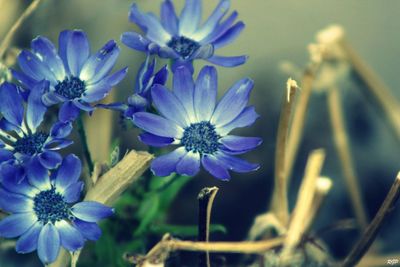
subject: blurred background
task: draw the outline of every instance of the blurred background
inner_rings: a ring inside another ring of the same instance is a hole
[[[291,0],[250,0],[244,1],[232,0],[231,10],[239,10],[239,19],[245,21],[246,29],[234,43],[218,51],[222,55],[249,55],[249,61],[244,65],[233,69],[218,67],[220,95],[236,81],[244,77],[250,77],[256,81],[251,102],[262,117],[251,127],[239,130],[236,134],[263,137],[264,143],[258,149],[244,156],[249,161],[261,163],[261,170],[248,174],[233,174],[231,182],[220,182],[203,171],[185,184],[169,208],[165,221],[172,225],[197,225],[197,194],[204,187],[216,186],[220,189],[213,207],[212,223],[224,225],[227,232],[212,235],[211,240],[224,240],[237,241],[245,239],[256,216],[266,211],[269,206],[273,185],[275,143],[282,96],[286,93],[286,81],[289,75],[280,69],[283,61],[290,61],[301,69],[305,66],[309,58],[307,45],[315,41],[316,32],[333,23],[344,26],[348,41],[386,83],[395,97],[400,100],[400,79],[398,63],[400,56],[399,14],[400,2],[396,0],[377,1],[371,0],[328,1],[312,0],[301,1]],[[387,193],[400,167],[400,146],[376,104],[365,96],[362,83],[350,77],[341,86],[346,124],[350,137],[352,154],[369,218],[373,217]],[[139,29],[128,21],[128,13],[132,0],[43,0],[39,8],[20,29],[12,45],[19,48],[28,48],[31,40],[38,35],[44,35],[56,43],[60,31],[67,29],[82,29],[87,32],[94,52],[110,39],[118,40],[122,32]],[[342,173],[334,145],[327,107],[326,92],[320,91],[313,94],[308,111],[304,135],[295,165],[290,193],[290,204],[294,204],[308,154],[313,149],[326,148],[327,156],[322,174],[333,179],[333,187],[312,228],[319,229],[339,220],[353,217],[349,200],[347,196]],[[90,145],[94,159],[105,162],[109,156],[108,139],[120,138],[122,154],[128,149],[147,150],[137,139],[138,129],[123,130],[119,124],[118,114],[107,111],[97,111],[87,123]],[[137,71],[145,55],[129,49],[121,44],[121,55],[115,69],[128,66],[130,71],[125,79],[104,102],[123,100],[132,92]],[[386,253],[400,252],[400,209],[390,215],[380,235],[379,250]],[[333,256],[339,259],[344,257],[357,239],[359,233],[351,231],[334,231],[322,236]],[[4,35],[30,2],[19,0],[0,0],[0,37]],[[0,266],[40,266],[34,257],[16,255],[12,250],[1,254]],[[87,252],[82,258],[82,266],[121,266],[105,259],[100,263],[98,254]],[[137,0],[140,9],[159,13],[160,0]],[[218,1],[204,0],[204,16],[208,16]],[[240,256],[230,255],[226,256],[227,266],[236,266]],[[77,141],[71,151],[79,154],[81,149],[76,135],[72,137]],[[149,247],[160,237],[156,235],[145,244]],[[174,0],[179,10],[183,6],[184,0]],[[194,66],[197,73],[202,65],[201,61]],[[100,241],[107,248],[107,236]],[[122,228],[126,226],[113,224],[115,228]],[[92,244],[87,250],[96,250]],[[108,124],[111,116],[112,125]],[[166,62],[159,61],[160,66]]]

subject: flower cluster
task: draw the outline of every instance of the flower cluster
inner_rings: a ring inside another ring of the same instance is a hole
[[[202,0],[187,0],[181,14],[177,16],[171,0],[163,0],[161,7],[161,22],[153,14],[140,12],[134,3],[128,17],[141,28],[145,36],[132,32],[123,33],[120,40],[129,47],[146,53],[146,58],[137,75],[133,94],[126,101],[108,104],[97,103],[105,98],[113,87],[125,77],[127,68],[111,73],[119,54],[119,48],[114,40],[109,41],[97,52],[91,55],[89,42],[85,33],[80,30],[66,30],[60,33],[58,51],[48,38],[40,36],[31,41],[31,50],[23,50],[18,57],[19,70],[11,70],[14,78],[20,82],[21,87],[5,81],[0,87],[0,209],[11,214],[0,222],[0,237],[11,238],[19,237],[15,248],[20,254],[37,250],[40,260],[45,264],[54,263],[62,246],[71,253],[83,247],[85,240],[97,240],[102,234],[96,222],[113,214],[112,209],[99,203],[87,201],[79,202],[84,184],[79,179],[82,167],[80,159],[72,154],[63,158],[57,151],[73,144],[67,138],[73,129],[74,122],[83,111],[90,114],[98,107],[116,110],[144,131],[139,137],[143,143],[156,147],[177,146],[174,150],[153,160],[150,168],[156,176],[167,176],[174,172],[182,175],[195,176],[202,166],[213,176],[222,180],[230,179],[230,171],[242,173],[257,170],[260,166],[235,157],[259,146],[263,140],[257,137],[243,137],[231,134],[233,129],[252,125],[258,117],[253,106],[247,106],[254,81],[247,78],[237,81],[218,102],[218,70],[212,66],[205,66],[194,80],[193,60],[204,59],[217,65],[232,67],[245,63],[247,56],[225,57],[215,55],[214,51],[230,43],[237,37],[244,27],[242,22],[234,23],[238,15],[235,11],[226,18],[230,4],[230,0],[221,0],[209,18],[201,26]],[[156,71],[156,55],[172,60],[172,91],[166,87],[169,74],[167,64]],[[58,119],[45,119],[45,115],[51,106],[58,108]]]
[[[73,122],[79,115],[81,110],[91,113],[95,107],[91,104],[105,98],[111,89],[125,77],[127,67],[110,75],[119,54],[119,49],[115,41],[111,40],[94,55],[90,55],[89,43],[85,33],[80,30],[67,31],[60,32],[58,52],[49,40],[40,36],[34,39],[31,44],[32,51],[24,50],[18,56],[20,71],[12,70],[13,77],[21,83],[22,87],[6,82],[0,85],[0,209],[11,214],[0,222],[0,236],[8,238],[20,237],[15,248],[19,253],[28,253],[37,249],[39,257],[44,264],[49,264],[57,258],[61,246],[72,252],[82,248],[85,240],[97,240],[102,232],[95,222],[109,216],[113,213],[112,209],[96,202],[78,202],[83,188],[83,183],[78,180],[81,174],[81,161],[72,154],[64,158],[57,152],[73,143],[67,138],[73,129]],[[45,120],[45,114],[53,104],[59,108],[58,120]]]

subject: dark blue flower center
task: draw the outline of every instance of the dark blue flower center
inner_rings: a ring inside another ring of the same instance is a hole
[[[32,155],[42,152],[43,148],[43,146],[48,137],[48,134],[42,132],[38,132],[33,134],[27,135],[16,141],[14,145],[15,152],[19,152],[19,153],[31,156]]]
[[[175,37],[175,35],[167,44],[167,46],[171,48],[180,55],[183,59],[187,59],[191,56],[199,49],[200,45],[199,43],[189,38],[182,36]]]
[[[34,197],[34,210],[38,218],[38,220],[44,224],[51,222],[54,224],[55,222],[67,219],[73,219],[69,205],[65,202],[63,196],[56,192],[54,187],[51,189],[46,191],[42,191]]]
[[[184,145],[186,150],[202,154],[212,154],[218,150],[219,145],[218,141],[220,137],[215,130],[215,127],[211,123],[206,121],[203,121],[199,123],[194,123],[192,124],[184,130],[183,138],[181,140],[181,144]]]
[[[63,80],[64,81],[58,82],[58,83],[55,87],[55,92],[60,95],[63,96],[68,99],[74,99],[79,98],[83,95],[86,90],[86,87],[85,82],[76,77],[68,77]]]

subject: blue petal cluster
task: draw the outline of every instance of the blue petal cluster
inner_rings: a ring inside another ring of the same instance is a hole
[[[202,12],[202,0],[187,0],[183,9],[179,17],[177,15],[173,4],[171,0],[163,0],[161,7],[160,21],[153,13],[144,13],[139,10],[136,4],[132,4],[129,16],[130,21],[134,23],[143,31],[145,36],[135,32],[125,32],[121,37],[121,41],[129,47],[136,50],[159,55],[160,57],[174,60],[173,71],[177,66],[186,65],[193,72],[192,61],[196,59],[204,59],[214,64],[227,67],[232,67],[240,65],[246,62],[247,56],[226,57],[213,54],[216,50],[232,43],[244,28],[244,23],[240,21],[235,23],[238,13],[235,11],[225,18],[230,6],[230,0],[221,0],[213,12],[203,24],[201,24]]]
[[[85,240],[96,240],[101,236],[101,231],[97,224],[98,221],[113,214],[113,209],[96,202],[87,201],[79,202],[84,183],[78,180],[81,173],[81,162],[75,155],[68,155],[63,160],[59,168],[53,174],[51,179],[47,172],[39,176],[31,177],[27,180],[17,183],[11,173],[5,176],[0,191],[0,208],[11,214],[0,222],[0,236],[6,238],[19,238],[16,244],[16,251],[20,253],[29,253],[36,250],[41,261],[46,265],[56,260],[61,247],[71,252],[77,251],[83,247]]]
[[[120,111],[123,118],[127,119],[131,118],[134,113],[148,110],[151,106],[152,101],[151,96],[151,90],[152,86],[156,84],[165,85],[168,78],[168,70],[166,65],[156,72],[155,71],[156,61],[154,57],[151,61],[149,54],[145,60],[142,64],[139,70],[137,75],[133,94],[127,98],[127,103],[123,103],[119,102],[110,104],[100,104],[96,106],[98,107]]]
[[[154,105],[159,113],[159,115],[147,112],[138,112],[133,115],[133,122],[146,132],[140,135],[141,141],[151,146],[162,147],[173,145],[179,146],[173,151],[157,158],[151,163],[151,168],[155,175],[166,176],[174,172],[184,175],[193,176],[199,172],[201,164],[211,174],[217,178],[224,180],[230,179],[229,171],[246,172],[257,170],[260,165],[247,162],[234,156],[251,150],[261,144],[262,140],[256,137],[243,137],[229,134],[234,128],[250,126],[258,117],[253,106],[247,106],[250,93],[253,87],[253,81],[246,78],[235,83],[217,104],[217,72],[214,67],[206,66],[200,72],[195,83],[190,72],[186,67],[182,66],[175,71],[173,79],[173,92],[161,85],[153,86],[151,92]]]
[[[42,101],[47,106],[62,103],[59,114],[59,119],[64,122],[74,120],[79,114],[80,110],[90,112],[94,111],[91,103],[101,100],[107,96],[113,86],[117,85],[125,76],[127,72],[127,67],[112,74],[110,73],[114,66],[119,55],[120,51],[115,41],[111,40],[104,45],[97,53],[90,55],[90,49],[89,42],[85,33],[80,30],[65,30],[59,34],[59,48],[58,53],[53,43],[46,38],[40,36],[34,39],[31,43],[32,51],[23,50],[18,57],[18,61],[21,71],[12,70],[12,72],[15,78],[20,81],[27,91],[31,91],[35,84],[43,80],[47,80],[50,83],[49,90],[43,94]]]
[[[41,99],[43,92],[47,90],[49,86],[49,82],[43,81],[34,86],[25,106],[23,98],[16,86],[10,83],[3,83],[0,87],[0,112],[2,116],[0,123],[0,181],[4,180],[4,173],[12,172],[20,181],[27,176],[33,178],[42,175],[49,169],[55,168],[62,162],[62,156],[56,151],[71,145],[72,141],[65,139],[70,133],[73,127],[70,122],[55,122],[49,132],[39,128],[42,122],[47,108],[42,104]]]

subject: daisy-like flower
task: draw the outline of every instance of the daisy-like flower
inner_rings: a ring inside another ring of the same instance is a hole
[[[169,58],[174,60],[173,71],[177,66],[186,65],[193,73],[192,61],[196,59],[204,59],[214,64],[229,67],[237,66],[246,63],[247,56],[241,56],[227,57],[215,55],[214,51],[233,42],[244,28],[244,23],[240,21],[235,24],[234,23],[238,15],[236,10],[225,19],[224,18],[228,11],[230,6],[230,0],[221,0],[218,5],[208,19],[201,26],[202,10],[202,0],[187,0],[179,18],[176,14],[173,4],[171,0],[163,0],[161,7],[161,17],[160,22],[153,13],[142,13],[138,8],[136,4],[132,4],[129,16],[130,21],[136,24],[144,32],[145,37],[135,32],[126,32],[121,37],[121,41],[127,46],[136,50],[148,52],[158,55],[163,58]]]
[[[56,260],[61,246],[71,252],[77,251],[83,247],[85,240],[96,240],[101,236],[101,231],[97,224],[99,220],[113,215],[112,209],[99,203],[90,201],[78,202],[84,183],[78,180],[81,173],[81,162],[75,155],[65,157],[59,169],[54,174],[55,179],[51,179],[47,173],[41,177],[25,180],[18,184],[12,181],[13,177],[5,177],[0,190],[0,209],[11,214],[0,222],[0,236],[6,238],[19,238],[16,244],[16,251],[20,253],[29,253],[36,250],[41,261],[46,265]]]
[[[131,118],[133,114],[137,112],[146,111],[151,105],[151,95],[150,90],[153,85],[158,84],[165,85],[168,78],[168,70],[166,65],[159,70],[155,73],[156,60],[154,58],[150,61],[150,56],[148,55],[143,63],[140,68],[137,76],[133,95],[128,97],[127,104],[118,102],[110,104],[100,104],[96,106],[103,108],[116,110],[121,111],[123,118]]]
[[[71,131],[72,127],[70,122],[58,122],[54,124],[49,133],[39,128],[43,120],[43,116],[47,109],[41,101],[42,94],[49,86],[48,82],[44,81],[37,84],[32,90],[28,98],[26,108],[24,106],[24,102],[19,90],[14,84],[8,83],[3,83],[0,87],[0,111],[2,118],[0,121],[0,180],[3,172],[3,165],[7,164],[16,166],[16,173],[21,174],[20,179],[24,178],[25,174],[32,177],[40,176],[48,170],[55,168],[61,163],[62,159],[61,155],[55,151],[71,145],[72,141],[65,139]]]
[[[119,49],[115,41],[111,40],[104,45],[96,54],[90,55],[90,51],[89,42],[85,33],[80,30],[65,30],[60,33],[59,38],[59,48],[58,53],[51,41],[44,37],[39,36],[31,42],[32,51],[25,50],[20,53],[18,57],[18,62],[22,72],[13,70],[13,76],[23,84],[28,89],[33,87],[39,81],[46,80],[50,82],[50,86],[49,91],[44,94],[42,100],[47,107],[59,103],[63,103],[60,110],[59,117],[61,121],[74,120],[78,115],[80,110],[92,112],[93,108],[90,104],[106,97],[110,90],[124,78],[127,71],[127,67],[112,74],[110,73],[115,64],[119,54]]]
[[[166,176],[174,172],[184,175],[193,176],[197,174],[201,164],[211,174],[219,179],[226,180],[230,178],[229,170],[240,172],[247,172],[259,169],[259,164],[252,164],[234,156],[251,150],[261,144],[262,140],[256,137],[242,137],[228,134],[235,128],[249,126],[257,119],[258,115],[252,106],[247,107],[250,93],[253,86],[253,81],[246,78],[235,83],[217,104],[217,73],[214,67],[206,66],[201,71],[195,84],[189,70],[185,67],[179,67],[174,74],[173,81],[173,92],[161,85],[156,85],[151,89],[153,103],[160,115],[144,112],[138,112],[133,115],[133,122],[147,133],[140,134],[140,140],[150,146],[163,147],[170,145],[179,146],[174,151],[154,159],[151,165],[152,171],[159,176]]]

